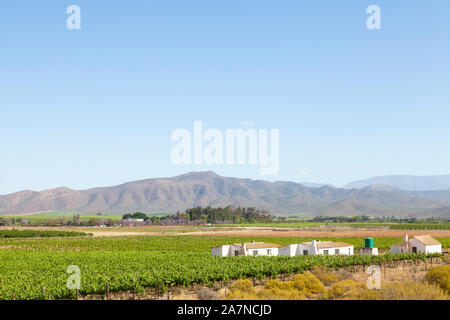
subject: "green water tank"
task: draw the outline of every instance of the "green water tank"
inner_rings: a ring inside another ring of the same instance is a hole
[[[365,248],[373,248],[373,238],[365,238]]]

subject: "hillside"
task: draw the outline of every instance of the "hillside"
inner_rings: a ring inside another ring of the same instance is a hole
[[[373,177],[363,180],[352,182],[343,187],[348,189],[357,188],[363,188],[372,185],[377,184],[381,184],[388,185],[392,187],[404,190],[411,191],[421,191],[442,190],[446,190],[450,189],[450,175],[432,176],[425,176],[403,175],[395,175],[391,176],[383,176]]]
[[[176,177],[151,179],[131,182],[116,186],[79,190],[64,188],[51,189],[40,192],[24,191],[0,197],[0,214],[14,214],[66,210],[76,210],[84,214],[95,214],[99,212],[109,214],[121,214],[137,211],[142,211],[147,213],[166,212],[170,213],[196,206],[224,206],[231,205],[248,207],[252,206],[268,210],[273,214],[284,214],[307,213],[311,215],[356,215],[362,214],[376,216],[439,216],[446,217],[450,216],[450,191],[428,192],[409,192],[381,185],[351,190],[326,186],[310,188],[297,183],[281,181],[272,183],[266,181],[223,177],[211,172],[193,172]]]

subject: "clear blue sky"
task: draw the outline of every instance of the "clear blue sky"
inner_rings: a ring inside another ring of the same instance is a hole
[[[250,0],[108,1],[76,0],[34,1],[14,0],[0,3],[0,195],[26,189],[39,190],[62,186],[79,189],[117,184],[131,180],[175,175],[194,170],[213,170],[222,175],[261,179],[326,182],[339,186],[356,179],[377,175],[400,174],[432,175],[450,173],[450,1],[379,0],[361,1],[278,1]],[[280,128],[280,177],[260,177],[258,166],[175,166],[170,159],[172,131],[178,128],[192,129],[194,120],[201,120],[206,128],[240,128],[242,120],[253,122],[253,128]],[[66,30],[66,8],[72,4],[78,4],[82,11],[82,30]],[[373,4],[381,6],[382,30],[370,32],[366,27],[366,8]]]

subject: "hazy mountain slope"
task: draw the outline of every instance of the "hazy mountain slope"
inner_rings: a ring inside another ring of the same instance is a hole
[[[411,191],[420,191],[439,190],[443,190],[450,189],[450,175],[434,176],[424,176],[402,175],[395,175],[391,176],[382,176],[374,177],[349,183],[344,188],[350,189],[355,188],[361,188],[369,186],[375,184],[383,184],[391,186],[400,189]]]
[[[384,185],[377,185],[359,189],[345,189],[328,186],[309,188],[297,183],[281,181],[272,183],[265,181],[222,177],[212,172],[194,172],[171,178],[163,178],[142,180],[111,187],[95,188],[87,190],[73,190],[66,188],[53,189],[40,192],[26,191],[0,197],[0,214],[10,214],[65,210],[75,210],[87,214],[95,214],[99,212],[111,214],[121,214],[137,211],[141,211],[149,213],[164,212],[170,213],[196,206],[225,206],[230,205],[251,207],[251,206],[269,210],[272,214],[290,214],[307,212],[311,215],[357,215],[362,214],[378,216],[389,215],[428,216],[432,213],[446,216],[450,207],[450,192],[432,192],[420,193],[400,190]]]
[[[308,182],[300,182],[300,184],[306,187],[313,188],[318,188],[329,185],[329,184],[322,183]]]

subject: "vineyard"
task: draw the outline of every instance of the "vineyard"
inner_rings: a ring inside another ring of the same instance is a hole
[[[253,277],[260,278],[282,274],[290,274],[306,271],[317,265],[329,266],[335,268],[358,265],[366,265],[406,259],[425,259],[424,255],[405,254],[401,255],[366,256],[318,256],[288,257],[240,257],[220,258],[210,256],[210,248],[218,244],[254,241],[274,241],[274,238],[234,237],[195,237],[136,236],[115,238],[50,238],[4,239],[0,240],[0,293],[0,299],[58,299],[75,298],[76,292],[67,288],[66,284],[70,274],[66,273],[69,265],[79,266],[81,273],[81,287],[79,291],[80,295],[105,294],[107,283],[110,292],[134,291],[141,292],[146,288],[158,288],[163,291],[175,286],[188,286],[192,284],[210,284],[216,281],[227,281],[235,279]],[[400,238],[375,238],[375,243],[380,247],[387,248],[393,243],[399,243]],[[321,240],[345,241],[359,247],[363,244],[361,238],[349,237],[347,238],[321,238]],[[284,244],[307,241],[312,238],[277,238],[276,242]],[[449,238],[440,239],[444,247],[449,247]]]
[[[389,229],[400,230],[450,230],[450,223],[444,224],[445,223],[441,224],[400,224],[390,225]]]
[[[81,232],[60,231],[42,230],[0,230],[0,238],[26,238],[57,237],[73,237],[88,236],[92,236],[92,234]]]
[[[316,239],[327,241],[345,242],[354,245],[356,250],[363,247],[363,239],[359,237],[279,237],[275,238],[271,237],[215,236],[208,237],[198,236],[126,236],[122,237],[104,237],[92,238],[80,237],[67,239],[55,238],[41,239],[37,238],[23,239],[4,239],[0,240],[0,247],[3,246],[13,247],[19,249],[27,249],[47,251],[58,251],[62,250],[69,251],[138,251],[173,252],[209,253],[211,248],[218,245],[257,241],[273,243],[284,245],[302,242],[307,242]],[[374,243],[376,247],[382,250],[388,250],[392,244],[398,244],[402,241],[402,237],[374,237]],[[450,247],[450,238],[437,237],[436,239],[441,242],[444,248]]]
[[[411,254],[374,256],[323,256],[283,257],[233,257],[225,258],[211,257],[209,253],[186,253],[126,252],[98,252],[44,252],[38,251],[24,252],[20,250],[6,250],[0,254],[0,299],[36,299],[58,299],[75,298],[76,292],[67,288],[66,284],[69,276],[66,272],[68,265],[77,265],[81,271],[81,286],[79,293],[83,295],[105,294],[108,283],[110,292],[131,291],[139,293],[145,288],[158,288],[162,291],[174,286],[188,286],[192,284],[210,284],[216,281],[225,281],[253,277],[261,279],[265,277],[303,272],[319,265],[334,268],[359,265],[368,265],[400,260],[424,260],[427,256]]]

